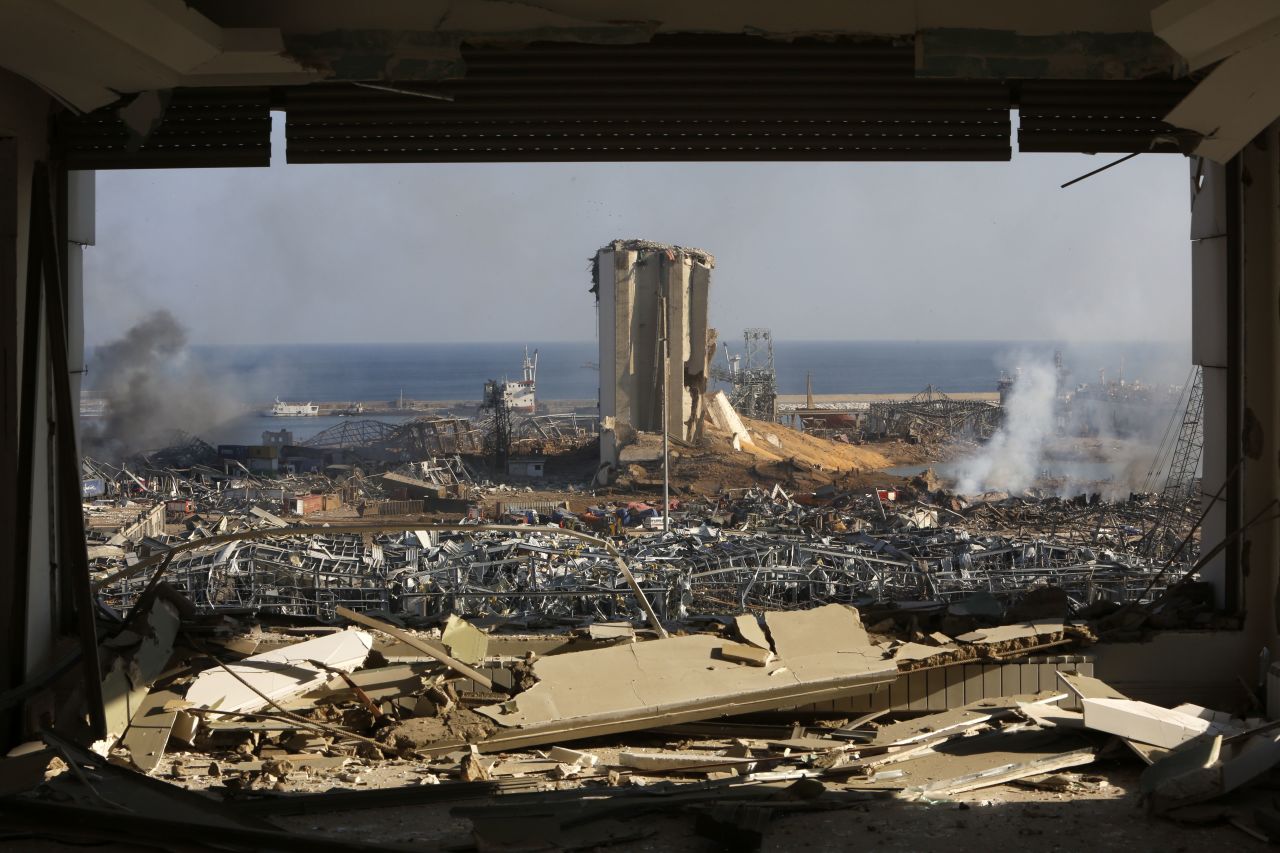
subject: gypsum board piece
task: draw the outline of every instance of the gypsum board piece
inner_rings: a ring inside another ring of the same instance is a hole
[[[255,853],[262,851],[298,851],[302,853],[420,853],[422,845],[371,843],[282,830],[276,827],[258,828],[231,823],[209,826],[208,841],[201,841],[198,833],[191,832],[200,825],[187,821],[39,801],[9,799],[0,801],[0,813],[6,830],[26,829],[32,837],[55,839],[75,838],[88,842],[114,841],[129,845],[145,844],[177,851],[202,850],[218,851],[239,850]]]
[[[210,659],[220,668],[281,713],[284,718],[295,721],[302,727],[365,743],[385,753],[396,755],[397,751],[393,747],[333,725],[309,720],[288,710],[259,690],[232,669],[228,665],[206,651],[188,635],[184,633],[183,635],[189,644],[199,653]]]
[[[721,721],[709,720],[710,721],[684,723],[668,725],[660,725],[644,731],[653,733],[685,738],[730,739],[736,738],[758,740],[787,738],[794,731],[795,725]]]
[[[1014,764],[1008,764],[954,778],[931,783],[920,787],[904,789],[904,794],[918,794],[923,797],[946,796],[993,786],[1033,776],[1092,763],[1096,757],[1096,749],[1088,748]]]

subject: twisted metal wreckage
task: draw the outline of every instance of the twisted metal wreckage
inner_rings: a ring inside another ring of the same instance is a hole
[[[515,621],[644,619],[648,608],[662,622],[718,613],[806,608],[825,603],[957,606],[976,594],[1007,609],[1033,589],[1061,588],[1073,613],[1100,602],[1146,602],[1165,590],[1164,569],[1173,562],[1185,568],[1195,561],[1195,545],[1189,539],[1151,548],[1146,523],[1160,511],[1157,502],[1138,498],[1117,504],[1011,499],[970,505],[964,514],[924,503],[888,513],[878,495],[844,497],[844,506],[803,506],[777,487],[770,493],[755,489],[717,504],[691,504],[676,512],[671,533],[597,538],[568,528],[598,527],[608,510],[576,516],[563,509],[538,518],[548,526],[427,525],[402,522],[377,526],[290,528],[268,513],[244,514],[242,531],[186,542],[126,568],[111,562],[99,566],[99,593],[104,602],[122,610],[132,606],[147,583],[150,568],[164,563],[164,578],[204,612],[251,611],[334,619],[336,607],[392,613],[411,620],[436,621],[451,614],[506,617]]]

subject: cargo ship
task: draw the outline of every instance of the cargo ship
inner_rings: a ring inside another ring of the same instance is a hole
[[[531,359],[526,346],[524,360],[522,366],[522,379],[518,381],[504,381],[502,385],[502,393],[509,409],[512,413],[536,414],[536,376],[538,353],[536,349]]]
[[[264,415],[274,417],[310,417],[319,415],[319,406],[311,402],[303,403],[293,403],[283,402],[277,397],[272,408],[263,412]]]

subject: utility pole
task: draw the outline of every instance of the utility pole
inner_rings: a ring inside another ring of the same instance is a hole
[[[670,526],[669,469],[668,393],[669,369],[667,302],[665,294],[659,297],[660,335],[662,374],[662,405],[661,409],[663,466],[663,532],[669,532]]]

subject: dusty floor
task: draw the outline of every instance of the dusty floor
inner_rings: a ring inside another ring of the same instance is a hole
[[[926,804],[888,800],[857,804],[842,810],[775,817],[767,831],[762,851],[818,850],[935,851],[942,853],[973,853],[1100,850],[1159,851],[1263,851],[1271,848],[1227,823],[1193,827],[1146,815],[1137,799],[1137,768],[1127,765],[1109,768],[1103,775],[1109,782],[1091,793],[1066,795],[1008,785],[957,795],[950,802]],[[275,822],[289,830],[324,833],[327,837],[386,842],[453,845],[469,841],[471,821],[451,816],[449,805],[440,805],[277,818]],[[633,828],[654,833],[645,838],[601,848],[626,853],[645,851],[696,853],[721,849],[714,841],[693,832],[694,817],[681,814],[632,821]]]
[[[833,850],[921,853],[1038,853],[1042,851],[1117,851],[1179,853],[1186,851],[1262,851],[1274,848],[1223,822],[1195,827],[1145,815],[1136,797],[1136,772],[1110,772],[1111,786],[1090,797],[1060,795],[1005,786],[959,795],[948,803],[922,804],[882,801],[824,813],[809,813],[776,817],[767,829],[762,851]],[[423,849],[474,849],[470,820],[450,815],[451,805],[393,808],[277,818],[272,821],[288,831],[319,834],[331,842],[345,840],[419,846]],[[694,832],[694,818],[680,813],[626,822],[630,828],[650,834],[642,839],[596,848],[624,853],[696,853],[732,849]],[[0,850],[70,853],[85,847],[44,839],[0,839]],[[93,845],[95,850],[114,852],[143,849],[135,845]]]

